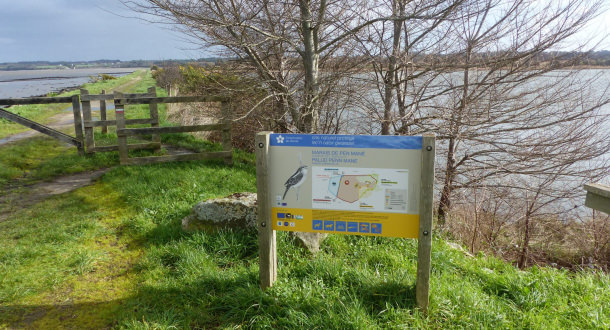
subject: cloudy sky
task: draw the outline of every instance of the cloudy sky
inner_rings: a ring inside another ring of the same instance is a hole
[[[0,62],[35,61],[35,60],[64,61],[111,59],[130,60],[135,59],[156,60],[171,59],[193,59],[214,55],[210,52],[205,52],[184,40],[184,36],[165,27],[134,18],[139,15],[124,7],[119,0],[0,0]],[[610,13],[606,12],[588,26],[576,40],[609,33]],[[610,39],[598,48],[609,49]],[[610,5],[610,0],[604,0],[607,9]]]
[[[0,62],[32,61],[36,60],[59,61],[107,59],[131,60],[136,59],[158,60],[167,59],[190,59],[204,57],[212,54],[203,52],[184,40],[182,35],[156,24],[149,23],[133,17],[138,15],[125,8],[118,0],[0,0]]]

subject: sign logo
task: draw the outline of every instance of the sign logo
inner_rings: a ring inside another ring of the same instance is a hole
[[[282,135],[280,135],[276,137],[276,140],[278,144],[283,144],[285,139]]]

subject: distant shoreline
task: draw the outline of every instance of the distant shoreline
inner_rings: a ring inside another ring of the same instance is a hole
[[[133,68],[96,68],[61,70],[49,70],[45,69],[37,70],[22,70],[0,71],[0,99],[7,98],[17,98],[46,96],[50,93],[60,93],[77,89],[84,84],[90,82],[103,74],[119,77],[144,69],[132,67]]]

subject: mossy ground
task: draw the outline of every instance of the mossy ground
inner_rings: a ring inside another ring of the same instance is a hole
[[[5,276],[1,282],[4,289],[0,301],[14,301],[9,305],[2,304],[0,308],[6,317],[0,317],[0,325],[21,328],[102,328],[112,325],[121,308],[122,302],[135,292],[133,264],[141,254],[138,243],[121,234],[120,225],[122,217],[128,216],[128,208],[122,203],[118,195],[101,182],[63,196],[49,199],[30,209],[16,212],[4,229],[2,238],[13,237],[10,243],[1,249]],[[9,263],[7,251],[19,251],[20,256],[14,256]]]

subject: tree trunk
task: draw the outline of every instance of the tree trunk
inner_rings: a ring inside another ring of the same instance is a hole
[[[438,211],[438,221],[439,225],[444,225],[446,222],[446,217],[451,207],[451,195],[454,187],[452,187],[456,169],[455,168],[456,161],[455,158],[455,138],[451,137],[453,138],[449,138],[449,144],[447,152],[447,159],[444,184],[441,192],[441,196]]]
[[[301,15],[301,24],[304,47],[302,54],[305,72],[304,83],[303,107],[301,111],[303,118],[303,123],[299,130],[306,133],[318,133],[319,129],[319,84],[318,80],[319,76],[319,69],[318,34],[318,29],[312,26],[312,15],[309,1],[304,0],[300,0],[299,3]]]
[[[518,266],[521,270],[527,266],[527,259],[530,237],[530,219],[531,217],[530,210],[529,207],[527,211],[526,211],[524,227],[524,237],[522,245],[521,251],[518,262]]]
[[[469,40],[466,50],[466,55],[463,76],[462,96],[459,102],[459,106],[451,113],[451,118],[449,132],[449,144],[447,154],[447,161],[444,186],[441,195],[438,212],[438,223],[443,226],[446,221],[446,216],[451,207],[451,195],[453,191],[453,184],[457,170],[456,156],[457,140],[464,114],[467,110],[468,102],[467,102],[469,91],[469,66],[472,54],[472,42]]]
[[[394,102],[394,89],[397,83],[397,76],[396,74],[398,57],[401,51],[400,45],[402,25],[402,21],[396,20],[393,23],[393,37],[392,52],[388,60],[388,68],[384,80],[384,99],[383,97],[384,107],[383,120],[381,124],[381,135],[389,135],[392,122],[392,118],[391,113]],[[394,0],[392,3],[393,16],[400,16],[404,15],[404,7],[400,2],[400,0]]]

